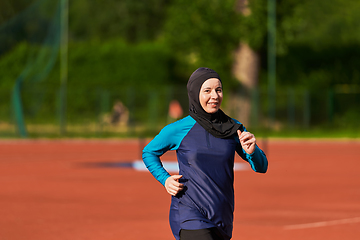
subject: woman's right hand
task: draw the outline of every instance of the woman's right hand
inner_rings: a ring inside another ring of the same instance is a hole
[[[179,179],[182,178],[182,175],[173,175],[169,177],[168,177],[165,182],[165,187],[168,193],[174,196],[178,194],[179,192],[183,190],[184,186],[183,184],[179,182]]]

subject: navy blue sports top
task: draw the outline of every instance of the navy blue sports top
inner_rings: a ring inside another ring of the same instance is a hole
[[[144,149],[142,157],[147,168],[160,183],[165,186],[165,181],[170,175],[163,167],[159,157],[169,150],[176,150],[179,167],[179,175],[183,176],[180,180],[184,185],[184,190],[172,198],[170,209],[170,225],[175,238],[179,239],[179,233],[181,229],[201,229],[215,227],[219,229],[225,239],[230,239],[232,235],[233,223],[234,199],[234,191],[233,187],[234,177],[234,157],[235,151],[245,160],[250,164],[252,169],[257,172],[266,172],[268,163],[265,155],[261,149],[256,146],[254,153],[248,154],[242,149],[237,134],[232,138],[223,139],[214,137],[195,121],[190,115],[180,120],[166,126],[160,132]]]

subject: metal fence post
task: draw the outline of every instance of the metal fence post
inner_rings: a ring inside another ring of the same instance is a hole
[[[304,107],[303,124],[305,129],[308,129],[310,124],[311,113],[310,106],[310,95],[308,90],[306,89],[305,89],[303,94],[304,98]]]

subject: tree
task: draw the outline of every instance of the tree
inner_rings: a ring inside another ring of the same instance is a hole
[[[203,0],[193,1],[175,0],[170,8],[165,27],[165,32],[167,41],[177,56],[178,60],[181,64],[179,70],[180,74],[182,73],[184,80],[197,66],[207,66],[218,71],[223,78],[232,80],[230,85],[228,110],[234,114],[246,124],[250,114],[249,101],[251,89],[257,87],[258,75],[260,68],[260,57],[257,51],[262,47],[266,36],[266,5],[264,0],[252,0],[248,6],[248,1],[240,0],[213,0],[209,1]],[[239,95],[239,81],[243,90]],[[240,106],[239,103],[246,103]]]
[[[70,2],[70,24],[71,38],[84,40],[95,39],[123,38],[125,40],[132,43],[137,43],[143,41],[150,41],[156,39],[160,34],[162,30],[162,26],[169,0],[151,0],[143,1],[121,0],[95,0],[93,1],[79,0]]]
[[[11,19],[11,18],[15,16],[22,11],[27,7],[31,5],[34,1],[34,0],[31,1],[27,0],[3,0],[1,1],[0,2],[0,25]]]
[[[360,51],[360,28],[359,24],[360,20],[360,2],[353,0],[342,0],[326,1],[316,0],[299,3],[294,0],[289,1],[282,1],[279,6],[278,43],[277,47],[279,59],[278,70],[278,81],[283,85],[302,85],[308,88],[316,90],[327,88],[340,84],[360,84],[360,72],[357,67],[360,63],[357,56]],[[289,76],[291,76],[291,81],[289,81]]]
[[[232,69],[232,73],[237,80],[242,83],[241,91],[237,93],[233,93],[230,99],[232,108],[232,111],[238,119],[241,119],[244,124],[248,126],[250,122],[252,93],[253,95],[257,88],[260,69],[261,66],[259,50],[262,46],[267,32],[266,24],[266,2],[261,0],[254,0],[249,2],[248,0],[238,0],[235,7],[236,11],[241,17],[241,29],[243,34],[239,40],[239,45],[234,51],[234,57]]]
[[[204,66],[215,69],[224,78],[232,78],[231,73],[232,51],[236,46],[240,37],[239,24],[239,17],[234,8],[235,0],[199,0],[195,1],[175,0],[169,8],[164,29],[164,35],[166,42],[170,47],[178,59],[179,65],[177,71],[178,75],[187,80],[191,72],[194,71],[197,67]]]

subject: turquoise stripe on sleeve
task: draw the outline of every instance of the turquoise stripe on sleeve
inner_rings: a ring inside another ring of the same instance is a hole
[[[256,172],[264,173],[266,172],[268,167],[268,162],[265,154],[256,144],[255,151],[251,154],[246,153],[244,149],[242,148],[241,147],[242,151],[237,153],[250,164],[251,168]],[[238,144],[240,144],[239,138],[235,135],[234,137]],[[234,119],[233,119],[235,122],[241,124],[238,120]],[[246,133],[247,131],[247,130],[243,125],[243,129]]]
[[[164,168],[161,162],[160,157],[166,152],[170,150],[176,150],[179,146],[184,138],[196,122],[192,117],[188,116],[187,117],[168,125],[163,128],[160,132],[143,150],[142,157],[145,165],[154,177],[163,185],[165,185],[165,181],[170,175]]]

